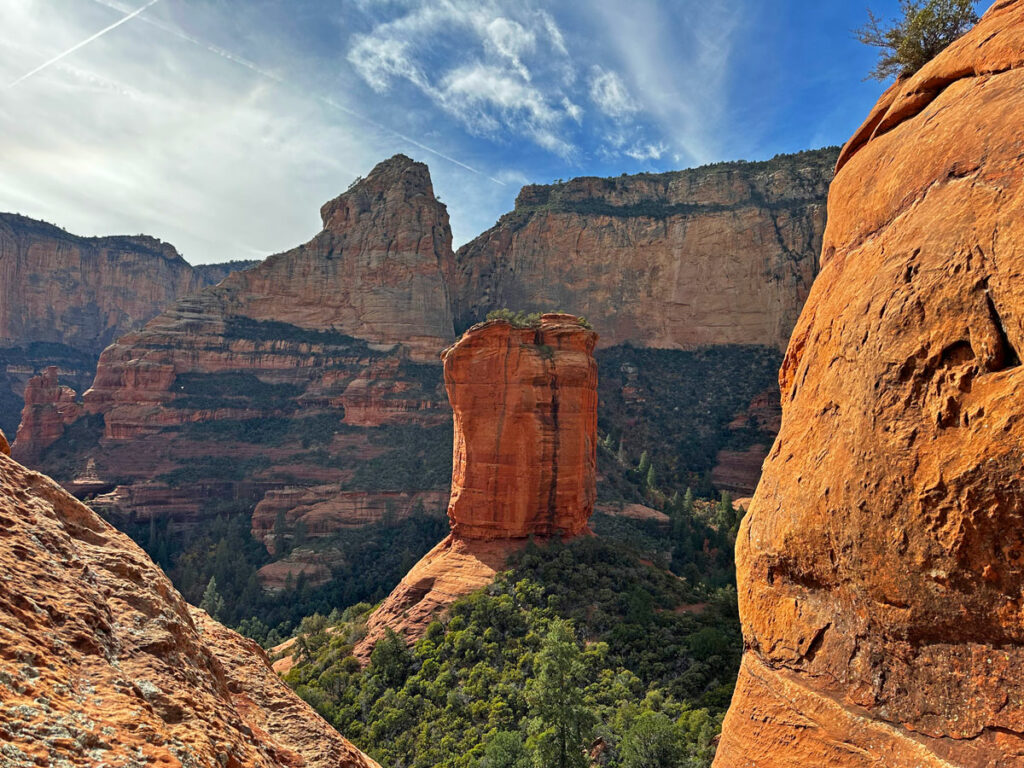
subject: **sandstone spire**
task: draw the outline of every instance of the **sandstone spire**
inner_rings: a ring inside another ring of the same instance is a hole
[[[577,535],[586,531],[596,496],[597,366],[593,353],[598,337],[574,316],[550,312],[528,327],[518,327],[502,319],[473,326],[458,342],[443,353],[446,389],[454,412],[454,461],[449,511],[452,533],[413,568],[369,620],[367,637],[356,647],[355,656],[365,660],[388,626],[411,640],[420,637],[434,616],[460,597],[488,584],[505,564],[507,556],[532,536]]]

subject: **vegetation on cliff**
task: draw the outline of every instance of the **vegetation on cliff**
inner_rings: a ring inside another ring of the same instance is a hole
[[[456,603],[444,621],[433,623],[423,639],[409,650],[397,636],[379,642],[365,671],[350,654],[369,606],[357,606],[332,622],[316,616],[303,623],[304,634],[296,647],[297,663],[285,679],[328,720],[385,765],[476,767],[576,765],[586,749],[599,765],[628,767],[643,765],[707,766],[713,754],[712,741],[730,697],[741,650],[734,589],[692,583],[671,575],[619,541],[586,538],[527,549],[511,559],[510,569],[490,586]],[[667,762],[648,762],[652,752],[672,758]],[[561,752],[561,738],[568,738],[568,752]],[[562,686],[552,697],[551,685]]]
[[[856,31],[858,39],[865,44],[880,49],[878,62],[868,77],[883,81],[896,77],[906,77],[915,73],[978,22],[979,18],[975,10],[976,0],[900,0],[901,18],[887,24],[870,10],[868,23]]]

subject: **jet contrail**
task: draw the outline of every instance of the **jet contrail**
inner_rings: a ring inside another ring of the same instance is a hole
[[[160,0],[150,0],[146,4],[129,13],[117,21],[47,61],[5,86],[5,90],[15,86],[57,62],[114,29],[134,18]]]
[[[245,68],[286,88],[299,95],[312,98],[325,105],[371,125],[379,130],[475,174],[484,176],[500,186],[507,186],[503,182],[454,158],[384,125],[365,115],[344,106],[328,97],[304,91],[299,87],[278,75],[262,68],[253,62],[230,51],[189,34],[178,28],[153,18],[145,17],[142,20],[164,31]],[[95,2],[123,13],[125,8],[110,0],[95,0]],[[110,29],[144,10],[147,5],[113,25]],[[152,0],[149,5],[158,1]]]

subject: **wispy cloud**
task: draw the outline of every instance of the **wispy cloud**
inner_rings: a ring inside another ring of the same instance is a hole
[[[410,84],[474,134],[496,137],[509,133],[521,136],[563,157],[571,156],[575,148],[564,129],[568,122],[580,122],[582,110],[562,87],[575,78],[563,35],[551,14],[518,4],[505,6],[495,2],[475,2],[467,0],[448,0],[411,7],[403,14],[377,24],[371,31],[354,36],[347,58],[368,85],[381,94],[391,90],[399,80]],[[548,76],[557,71],[560,77]]]
[[[591,99],[605,115],[615,118],[622,118],[637,112],[639,107],[633,100],[621,78],[617,73],[606,70],[599,65],[594,65],[591,70],[589,93]]]

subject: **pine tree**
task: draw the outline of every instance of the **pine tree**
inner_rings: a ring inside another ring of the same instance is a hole
[[[223,613],[225,608],[225,603],[217,588],[216,578],[211,576],[204,593],[199,607],[206,612],[212,617],[219,620]]]
[[[647,451],[643,451],[641,455],[638,470],[641,476],[645,476],[650,468],[651,464]]]
[[[562,620],[554,620],[535,659],[535,677],[527,683],[526,696],[531,718],[529,722],[527,746],[532,753],[535,768],[588,768],[589,760],[584,750],[590,739],[597,718],[582,702],[582,692],[587,676],[583,655],[576,643],[571,624]]]

